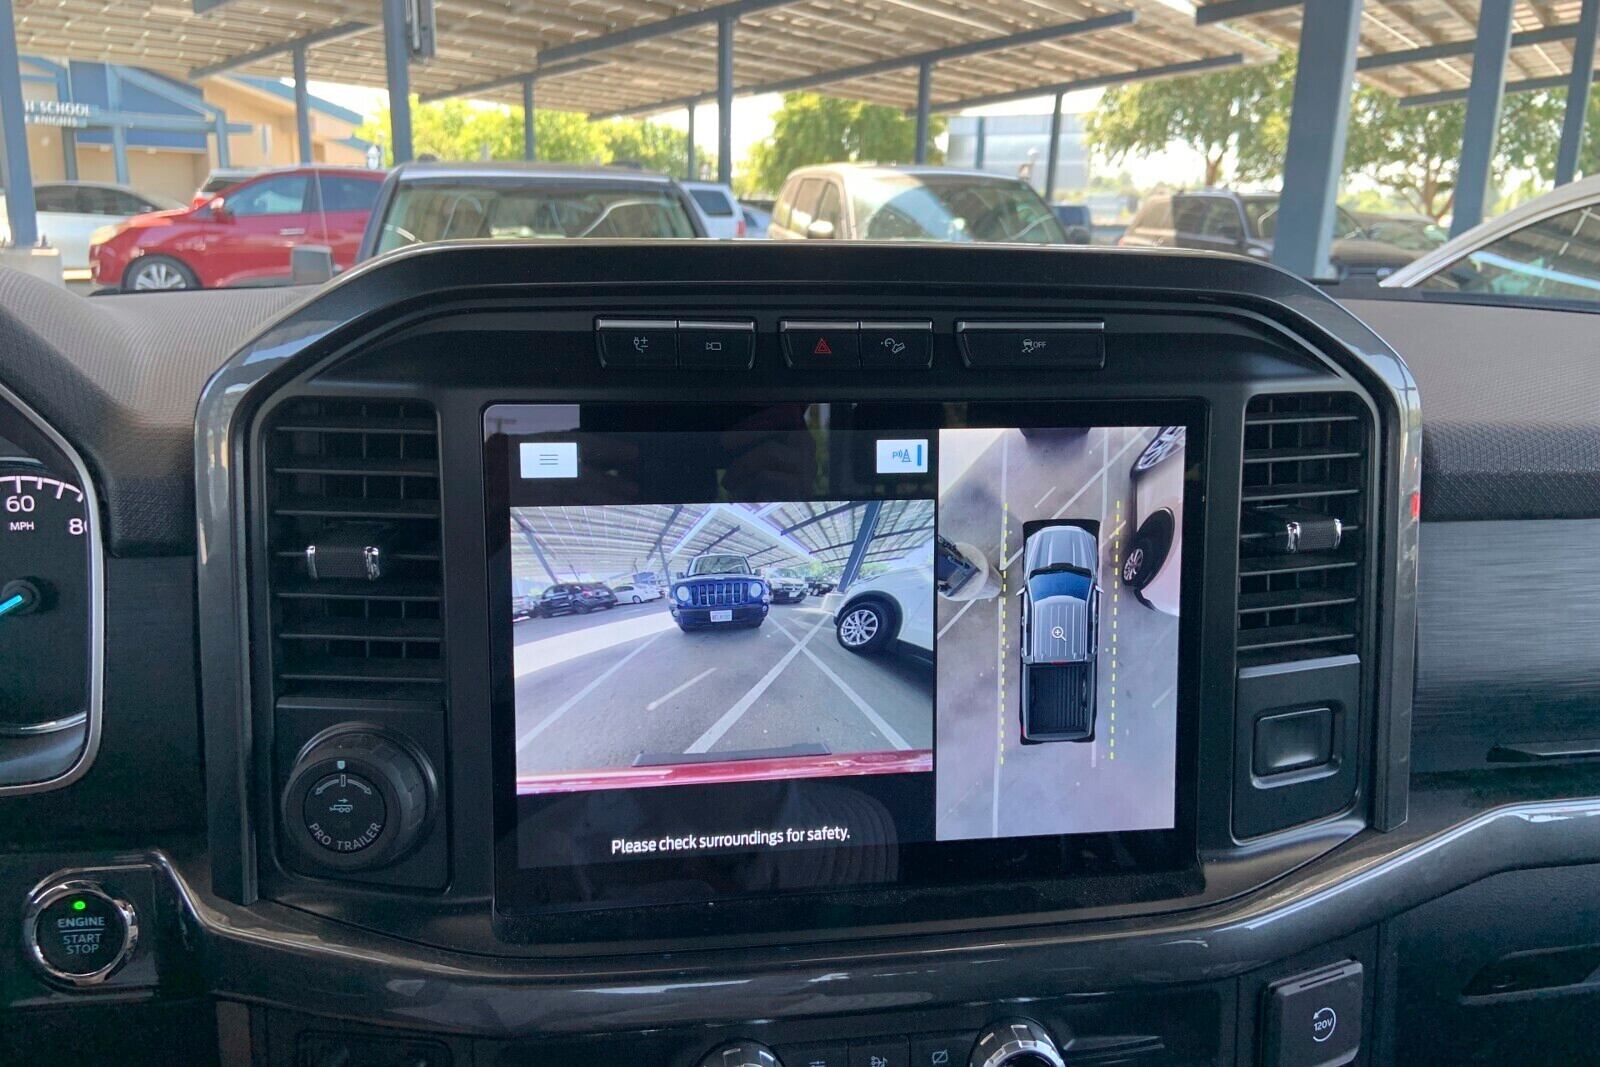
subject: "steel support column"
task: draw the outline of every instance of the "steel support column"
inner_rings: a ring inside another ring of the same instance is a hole
[[[1600,27],[1600,0],[1583,0],[1573,46],[1573,64],[1569,79],[1556,170],[1555,185],[1562,185],[1575,180],[1584,134],[1587,108],[1593,76],[1597,31]]]
[[[518,527],[526,543],[553,583],[559,584],[561,580],[553,569],[544,552],[542,546],[530,524],[513,509],[512,516]]]
[[[836,589],[843,594],[855,580],[867,555],[870,544],[874,537],[883,501],[874,500],[866,504],[862,521],[856,535],[855,542],[842,572]]]
[[[915,121],[915,145],[914,162],[919,165],[927,163],[931,104],[931,82],[933,63],[924,60],[918,67],[917,107]]]
[[[1338,188],[1344,159],[1362,5],[1362,0],[1317,0],[1304,8],[1280,203],[1272,261],[1303,277],[1326,277],[1332,272],[1329,259]]]
[[[295,110],[299,161],[305,165],[314,162],[314,152],[312,139],[309,94],[307,82],[307,47],[299,44],[292,51],[292,61]]]
[[[111,130],[115,181],[119,184],[126,185],[130,183],[127,149],[126,127],[119,124],[113,126]],[[105,64],[107,88],[107,110],[115,114],[123,111],[121,97],[121,78],[117,67],[113,64]]]
[[[1053,201],[1058,173],[1058,160],[1060,145],[1062,110],[1064,94],[1055,93],[1049,136],[1045,184],[1043,196],[1047,203]]]
[[[410,103],[409,62],[410,56],[406,12],[407,0],[382,0],[386,69],[386,82],[390,104],[391,152],[394,164],[411,161],[413,154]]]
[[[696,138],[696,130],[695,126],[697,105],[691,102],[687,107],[687,125],[685,178],[692,181],[697,179]]]
[[[537,157],[535,114],[535,82],[533,78],[527,78],[522,83],[523,128],[524,132],[524,160],[535,161]]]
[[[977,120],[974,169],[979,170],[983,169],[985,161],[986,145],[986,117],[979,116]]]
[[[63,173],[66,181],[75,181],[79,179],[79,173],[76,132],[71,127],[63,127],[61,131],[63,156]],[[64,65],[58,77],[58,100],[74,100],[71,84],[70,65]]]
[[[1459,235],[1481,222],[1487,205],[1496,143],[1505,89],[1506,66],[1510,49],[1514,0],[1481,0],[1462,146],[1453,205],[1452,236]]]
[[[731,183],[732,157],[732,128],[734,17],[726,16],[718,21],[718,75],[717,90],[718,112],[718,182],[724,184]]]
[[[229,141],[230,130],[225,114],[219,110],[214,120],[214,136],[216,141],[217,157],[217,164],[219,168],[225,168],[230,166],[231,155]]]
[[[37,217],[28,147],[23,88],[12,0],[0,0],[0,125],[3,129],[5,160],[6,211],[13,244],[18,247],[30,247],[38,243]]]

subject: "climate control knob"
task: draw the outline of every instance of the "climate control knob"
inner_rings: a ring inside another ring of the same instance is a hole
[[[293,765],[282,800],[282,818],[287,838],[301,858],[313,865],[345,871],[374,869],[396,861],[416,846],[429,813],[432,775],[424,757],[405,742],[373,727],[346,725],[322,732],[304,747]]]
[[[699,1067],[783,1067],[782,1063],[773,1051],[765,1045],[753,1041],[739,1040],[719,1047],[706,1054],[699,1062]]]
[[[1064,1061],[1051,1034],[1038,1023],[1024,1019],[1012,1019],[992,1024],[979,1037],[970,1058],[970,1067],[1064,1067]]]

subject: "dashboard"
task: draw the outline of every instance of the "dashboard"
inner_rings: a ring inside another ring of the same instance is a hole
[[[1309,286],[1259,263],[1195,254],[932,247],[600,244],[416,248],[307,293],[211,293],[90,300],[0,288],[0,501],[0,685],[1,886],[19,909],[3,933],[8,1055],[82,1048],[86,1018],[163,1033],[201,1062],[874,1067],[951,1064],[1388,1062],[1423,1039],[1399,1023],[1401,975],[1436,953],[1439,922],[1420,918],[1523,868],[1573,868],[1592,849],[1588,793],[1565,758],[1540,778],[1500,774],[1475,739],[1413,755],[1413,706],[1439,709],[1416,639],[1472,594],[1417,581],[1432,502],[1418,388],[1410,368],[1363,320]],[[1510,929],[1467,978],[1490,966],[1558,990]]]

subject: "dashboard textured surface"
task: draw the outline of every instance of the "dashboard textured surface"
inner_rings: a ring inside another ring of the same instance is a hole
[[[17,272],[0,269],[0,378],[78,448],[103,487],[110,552],[118,556],[187,554],[194,544],[192,459],[195,405],[203,384],[223,361],[271,319],[304,297],[306,290],[294,288],[116,296],[88,299]]]
[[[1398,300],[1367,300],[1346,305],[1402,354],[1418,383],[1425,409],[1422,514],[1424,520],[1600,518],[1600,319],[1591,313]]]

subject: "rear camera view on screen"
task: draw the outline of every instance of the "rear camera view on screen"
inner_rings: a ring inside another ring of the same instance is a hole
[[[933,764],[934,503],[933,499],[513,507],[511,517],[517,789],[524,796],[598,790],[931,772]],[[835,587],[846,571],[853,577],[847,591]]]
[[[941,431],[938,488],[940,538],[954,558],[944,569],[963,584],[937,601],[937,835],[941,841],[1171,828],[1174,822],[1177,733],[1178,630],[1185,439],[1184,427],[1058,429],[956,429]]]

